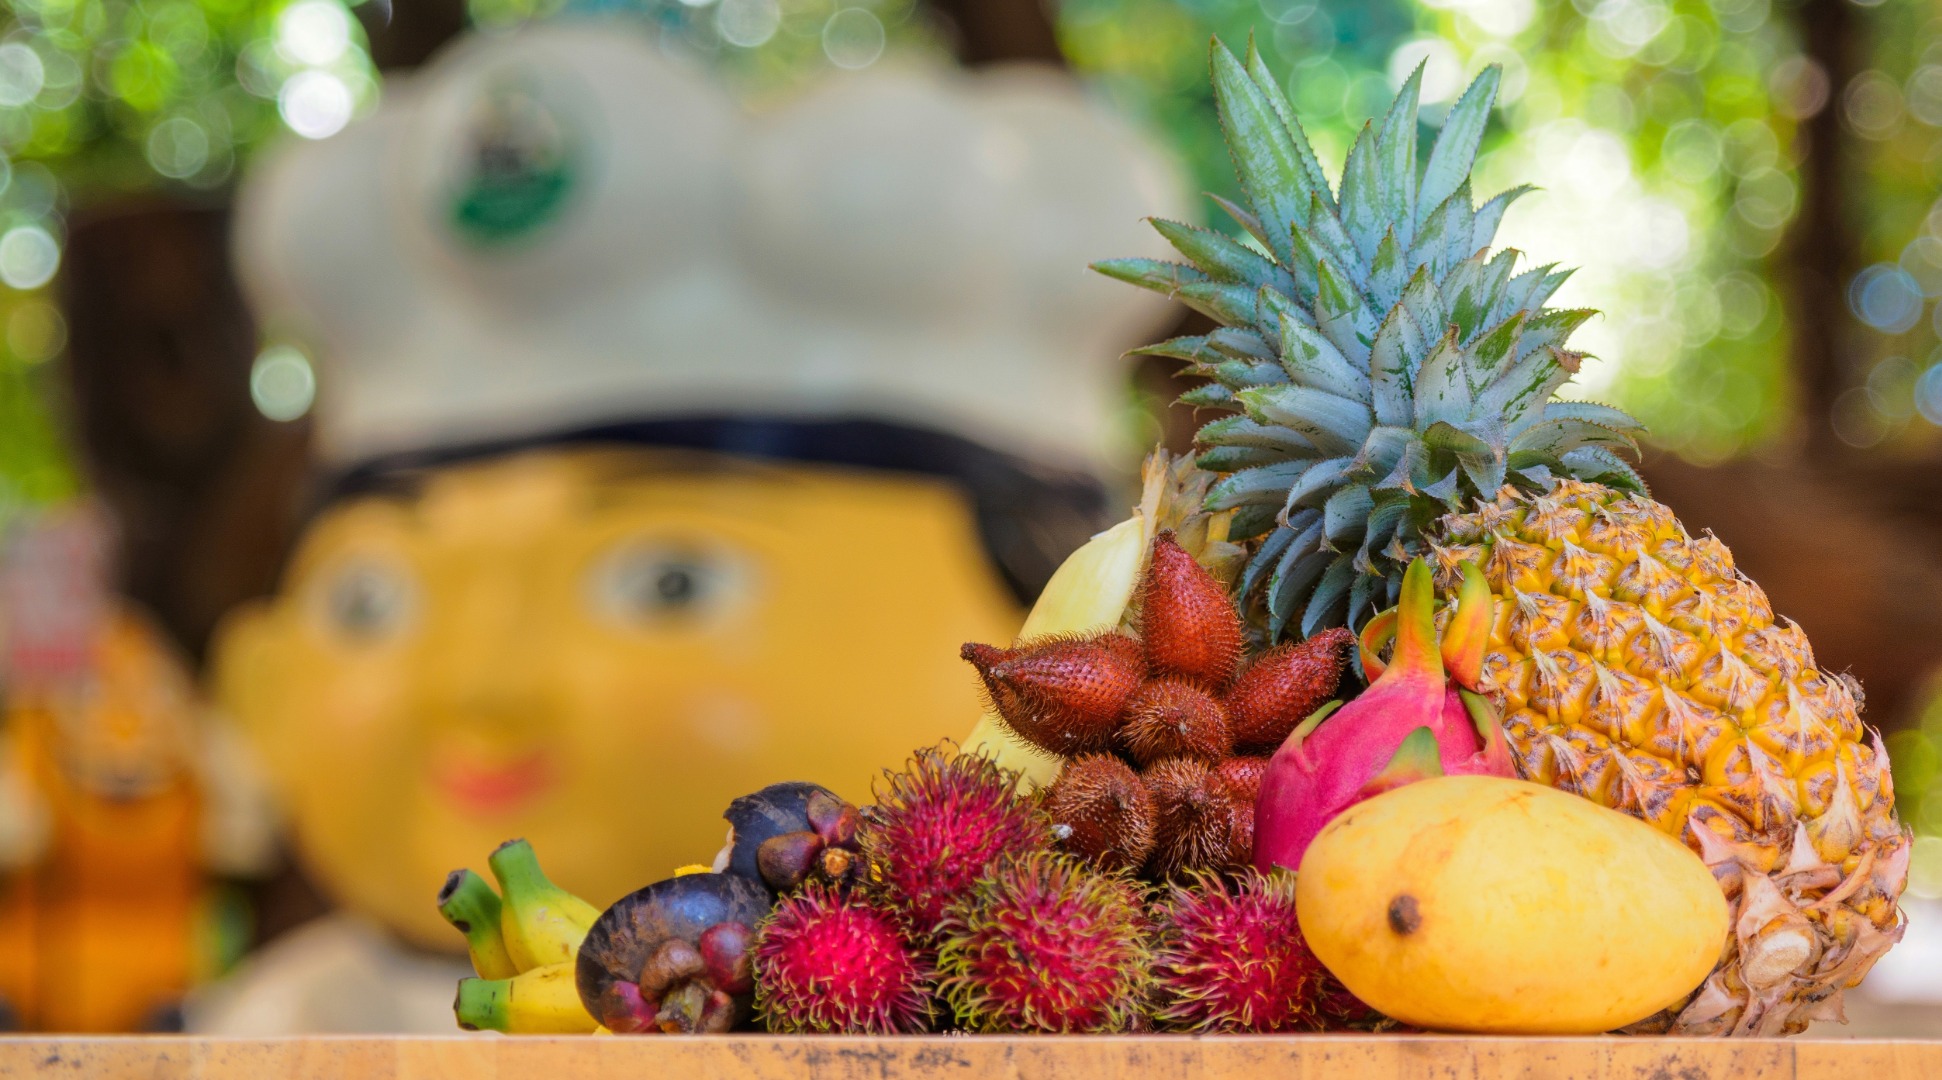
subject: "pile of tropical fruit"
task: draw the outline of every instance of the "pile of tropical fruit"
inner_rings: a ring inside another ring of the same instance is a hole
[[[505,897],[467,871],[448,881],[441,907],[467,935],[481,977],[460,987],[460,1023],[503,1030],[866,1032],[1279,1031],[1406,1026],[1457,1031],[1784,1034],[1841,1014],[1841,997],[1898,938],[1909,851],[1879,737],[1861,724],[1859,687],[1819,669],[1802,630],[1777,616],[1717,538],[1692,537],[1625,462],[1638,425],[1616,408],[1555,398],[1579,366],[1565,339],[1591,313],[1543,306],[1566,275],[1489,246],[1513,190],[1477,204],[1468,179],[1499,77],[1488,69],[1449,111],[1419,166],[1416,78],[1356,141],[1332,190],[1275,77],[1215,43],[1212,78],[1245,202],[1222,205],[1244,237],[1156,220],[1185,262],[1102,262],[1101,272],[1183,299],[1220,326],[1151,347],[1207,379],[1186,400],[1222,414],[1201,428],[1195,458],[1150,461],[1140,511],[1071,556],[1013,644],[965,646],[992,712],[964,746],[921,750],[859,809],[813,783],[776,784],[729,807],[730,841],[711,867],[693,867],[597,912],[550,887],[518,842],[491,858]]]

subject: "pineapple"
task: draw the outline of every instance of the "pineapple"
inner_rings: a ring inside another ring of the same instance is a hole
[[[1186,359],[1207,382],[1184,395],[1186,403],[1227,413],[1200,428],[1198,466],[1218,475],[1206,507],[1233,513],[1228,535],[1252,551],[1234,587],[1263,641],[1360,624],[1396,599],[1403,570],[1415,555],[1431,557],[1449,594],[1465,558],[1482,564],[1499,605],[1485,668],[1523,774],[1644,819],[1682,839],[1706,860],[1735,905],[1734,930],[1715,972],[1689,1001],[1640,1027],[1686,1034],[1781,1034],[1839,1015],[1841,996],[1902,933],[1896,902],[1906,878],[1910,842],[1897,819],[1881,739],[1861,725],[1858,687],[1817,667],[1804,633],[1775,614],[1716,537],[1692,538],[1625,460],[1641,426],[1611,406],[1553,398],[1580,364],[1565,340],[1593,312],[1543,306],[1568,275],[1548,265],[1517,271],[1518,252],[1488,250],[1500,218],[1524,187],[1475,203],[1468,178],[1500,76],[1487,68],[1449,111],[1423,167],[1417,161],[1419,71],[1403,87],[1381,123],[1364,127],[1332,192],[1282,89],[1251,47],[1244,63],[1216,41],[1211,55],[1216,102],[1246,203],[1221,205],[1252,241],[1162,220],[1153,223],[1187,261],[1120,260],[1098,264],[1100,272],[1179,298],[1222,325],[1144,351]]]

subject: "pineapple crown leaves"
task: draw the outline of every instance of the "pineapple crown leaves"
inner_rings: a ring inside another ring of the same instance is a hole
[[[1182,359],[1208,381],[1181,396],[1185,404],[1230,413],[1199,429],[1197,466],[1222,477],[1208,492],[1207,509],[1236,511],[1229,535],[1254,549],[1237,589],[1271,642],[1296,625],[1304,637],[1332,625],[1355,625],[1396,598],[1403,570],[1441,517],[1511,485],[1535,491],[1565,475],[1641,492],[1645,485],[1621,454],[1635,451],[1639,422],[1609,405],[1552,399],[1577,370],[1583,355],[1565,348],[1567,337],[1596,312],[1543,307],[1570,274],[1547,264],[1518,272],[1516,250],[1489,250],[1503,212],[1530,188],[1518,187],[1475,205],[1469,177],[1498,86],[1499,68],[1487,67],[1451,107],[1424,164],[1417,163],[1420,68],[1403,85],[1380,124],[1367,123],[1347,155],[1338,188],[1330,187],[1284,91],[1250,43],[1244,63],[1216,39],[1211,46],[1212,79],[1220,120],[1245,198],[1242,205],[1214,198],[1253,242],[1169,220],[1151,222],[1186,260],[1122,259],[1094,264],[1106,275],[1178,298],[1221,325],[1211,333],[1177,338],[1137,351]]]

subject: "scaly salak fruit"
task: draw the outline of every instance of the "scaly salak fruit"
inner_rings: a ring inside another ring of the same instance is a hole
[[[1158,449],[1142,463],[1142,501],[1134,515],[1090,539],[1062,563],[1039,596],[1017,637],[1022,642],[1061,636],[1095,634],[1121,625],[1139,587],[1149,548],[1160,531],[1173,531],[1177,540],[1203,564],[1222,566],[1238,561],[1242,550],[1227,541],[1228,513],[1203,510],[1211,475],[1194,468],[1192,459],[1174,457]],[[1050,785],[1058,776],[1062,762],[1035,749],[1011,731],[995,710],[987,711],[961,745],[965,753],[986,755],[1002,768],[1018,773],[1025,792]]]

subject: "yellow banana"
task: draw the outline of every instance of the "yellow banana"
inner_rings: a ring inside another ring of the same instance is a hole
[[[1150,518],[1143,514],[1128,519],[1099,534],[1068,557],[1054,573],[1029,614],[1020,635],[1022,640],[1046,635],[1104,630],[1117,626],[1130,603],[1151,538]],[[1058,774],[1062,761],[1033,749],[1013,735],[994,712],[984,714],[963,744],[967,751],[984,753],[1003,767],[1020,772],[1027,790],[1050,783]]]
[[[468,978],[460,981],[453,1011],[460,1027],[466,1030],[485,1030],[530,1034],[591,1034],[599,1026],[584,1008],[576,986],[576,963],[561,962],[532,969],[508,979]]]
[[[469,869],[452,871],[438,897],[438,908],[441,915],[465,936],[471,960],[478,975],[486,979],[504,979],[516,974],[518,969],[508,952],[501,930],[502,904],[499,896],[485,880]]]
[[[510,958],[521,972],[574,959],[580,944],[599,913],[598,909],[555,885],[542,871],[530,844],[521,838],[503,844],[488,857],[489,866],[499,883],[502,894],[501,931]]]

